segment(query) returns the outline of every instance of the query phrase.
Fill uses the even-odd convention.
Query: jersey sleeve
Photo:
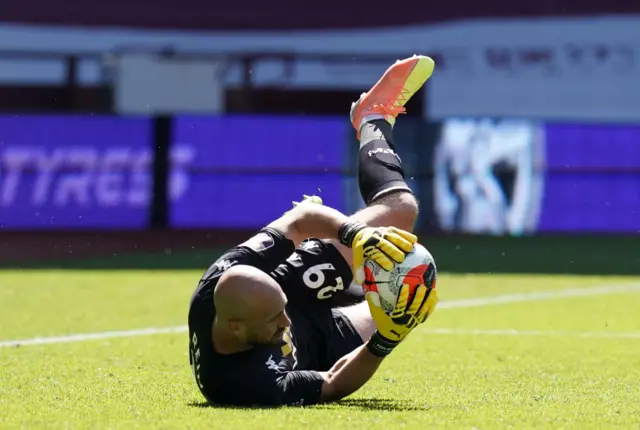
[[[324,378],[316,371],[306,371],[288,371],[278,375],[273,385],[262,394],[264,399],[271,399],[275,393],[276,403],[280,405],[286,405],[290,406],[294,405],[303,406],[307,406],[319,403],[324,382]]]
[[[290,256],[294,252],[295,248],[294,243],[277,230],[268,227],[261,230],[255,235],[243,243],[229,250],[211,265],[203,277],[204,281],[218,277],[226,270],[235,265],[248,265],[259,269],[267,273],[271,272]]]
[[[311,370],[291,370],[284,359],[280,358],[275,354],[257,354],[252,359],[251,364],[245,363],[242,367],[245,371],[237,372],[228,372],[231,376],[228,381],[228,385],[220,394],[225,397],[223,403],[231,403],[237,405],[248,405],[274,407],[279,406],[306,406],[320,403],[324,379],[319,372]]]

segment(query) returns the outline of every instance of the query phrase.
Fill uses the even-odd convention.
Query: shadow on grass
[[[349,408],[367,411],[425,411],[431,408],[426,404],[421,404],[413,402],[382,398],[354,398],[352,399],[346,399],[332,403],[322,404],[311,406],[315,409],[324,409]],[[202,400],[202,402],[192,402],[187,405],[191,407],[202,408],[237,409],[277,409],[277,407],[249,406],[240,406],[214,405]]]
[[[403,400],[380,398],[355,398],[351,399],[345,399],[332,404],[320,405],[321,408],[343,407],[347,407],[355,409],[377,411],[424,411],[430,409],[429,405],[425,403],[420,403]]]
[[[277,409],[280,407],[256,406],[240,406],[220,404],[212,404],[206,401],[202,401],[198,402],[191,402],[187,404],[187,406],[197,408],[212,408],[216,409],[239,410],[260,410]]]

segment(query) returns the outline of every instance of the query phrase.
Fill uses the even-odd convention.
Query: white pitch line
[[[492,305],[537,301],[576,297],[582,297],[598,295],[606,295],[618,293],[624,293],[640,291],[640,284],[633,284],[621,285],[605,285],[587,288],[578,288],[550,291],[523,293],[511,294],[456,300],[439,303],[436,310],[445,309],[476,307],[482,307]]]
[[[465,329],[443,328],[434,328],[420,331],[422,335],[472,335],[501,336],[541,336],[564,337],[594,338],[617,339],[640,339],[640,332],[591,332],[569,331],[550,331],[528,330],[502,329]]]
[[[0,342],[0,348],[28,346],[50,344],[77,342],[93,340],[151,335],[177,333],[183,333],[188,330],[188,326],[179,326],[160,328],[152,328],[116,331],[111,331],[95,333],[78,334],[50,337],[43,337],[21,340],[4,341]]]
[[[551,291],[513,294],[447,301],[439,303],[437,310],[475,307],[482,307],[494,305],[549,300],[574,297],[581,297],[640,291],[640,284],[629,284],[625,285],[609,285],[587,288],[579,288]],[[42,337],[20,340],[14,340],[0,341],[0,348],[76,342],[105,339],[175,333],[183,333],[188,331],[188,326],[173,326],[175,327],[153,328],[80,334],[50,337]]]

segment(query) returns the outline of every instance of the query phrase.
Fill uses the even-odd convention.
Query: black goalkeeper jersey
[[[309,324],[307,314],[320,307],[331,316],[330,300],[334,293],[345,290],[352,280],[350,267],[333,246],[318,240],[307,241],[296,249],[293,243],[276,230],[265,228],[246,242],[226,252],[205,273],[191,299],[188,319],[190,342],[190,362],[197,385],[204,396],[213,404],[250,405],[310,405],[319,402],[323,379],[318,370],[326,370],[336,358],[323,359],[330,347],[322,340],[331,336],[314,337],[314,333],[323,330]],[[288,298],[287,312],[292,322],[282,346],[261,346],[239,353],[226,355],[215,352],[211,338],[211,331],[215,313],[213,301],[213,291],[219,278],[226,269],[239,264],[253,266],[271,275],[280,285]],[[338,342],[347,341],[344,351],[352,350],[361,340],[344,319],[335,319],[339,324],[325,323],[332,332],[339,331]]]

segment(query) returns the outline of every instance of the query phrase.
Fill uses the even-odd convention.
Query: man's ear
[[[234,336],[242,338],[244,335],[246,330],[245,326],[242,322],[235,320],[229,320],[227,323],[229,330]]]

